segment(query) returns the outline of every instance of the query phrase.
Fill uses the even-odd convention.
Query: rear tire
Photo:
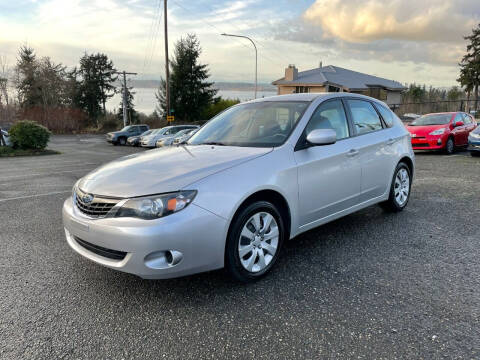
[[[454,141],[452,137],[449,137],[446,144],[445,148],[445,152],[448,156],[449,155],[453,154],[455,150],[455,146]]]
[[[472,157],[480,157],[480,151],[471,151],[470,153]]]
[[[407,206],[409,199],[411,191],[411,173],[409,167],[405,163],[401,162],[397,165],[391,184],[389,198],[387,201],[380,203],[380,204],[385,211],[392,212],[400,212]]]
[[[225,254],[225,268],[230,275],[235,279],[241,282],[247,283],[256,281],[268,273],[275,263],[281,251],[284,240],[286,236],[284,223],[279,211],[272,203],[265,201],[258,201],[249,205],[240,211],[234,218],[227,238]]]

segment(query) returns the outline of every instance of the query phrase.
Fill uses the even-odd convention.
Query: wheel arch
[[[403,162],[404,163],[407,165],[410,171],[410,175],[412,179],[413,178],[414,172],[414,164],[411,158],[407,156],[405,156],[400,159],[399,163]]]
[[[235,211],[233,215],[230,220],[227,237],[229,236],[232,229],[232,225],[234,220],[240,211],[249,205],[257,201],[266,201],[270,202],[276,206],[280,213],[283,221],[285,225],[286,233],[288,234],[288,238],[290,238],[291,232],[292,220],[290,207],[285,197],[279,192],[275,190],[269,189],[263,189],[255,192],[251,194],[242,201]]]

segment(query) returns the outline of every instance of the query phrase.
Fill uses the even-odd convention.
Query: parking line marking
[[[6,177],[0,177],[0,181],[9,180],[7,179],[16,178],[23,178],[35,176],[49,175],[53,175],[50,173],[46,172],[44,173],[38,173],[21,175],[17,175]],[[70,173],[80,171],[82,170],[78,169],[76,170],[69,170],[59,171],[55,172],[55,174],[66,173]]]
[[[3,202],[13,200],[27,199],[30,198],[48,196],[62,194],[67,193],[71,193],[71,190],[67,190],[69,191],[62,191],[52,192],[48,193],[31,195],[15,197],[11,198],[0,199],[0,202]]]

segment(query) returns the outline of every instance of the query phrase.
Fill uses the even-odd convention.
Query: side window
[[[454,123],[461,121],[464,122],[464,120],[461,114],[459,113],[457,113],[454,119]]]
[[[394,122],[394,116],[391,110],[386,108],[385,106],[379,104],[375,104],[383,119],[388,127],[392,127]]]
[[[315,111],[306,127],[306,134],[316,129],[331,129],[335,130],[337,136],[337,140],[349,137],[349,130],[344,108],[341,100],[331,100],[320,105]]]
[[[347,100],[352,114],[354,124],[357,134],[363,134],[374,131],[382,129],[383,127],[380,119],[372,104],[370,102],[362,100]]]
[[[469,115],[465,114],[463,114],[464,119],[464,123],[467,124],[471,124],[472,122],[472,121]]]

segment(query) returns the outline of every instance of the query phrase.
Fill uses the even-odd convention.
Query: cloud
[[[274,32],[274,39],[308,44],[322,50],[326,53],[334,53],[337,60],[346,58],[382,62],[407,62],[453,66],[457,65],[465,51],[465,43],[463,39],[480,20],[480,3],[476,0],[432,0],[428,1],[398,0],[316,0],[300,17],[278,26]]]
[[[478,0],[464,0],[460,5],[459,1],[449,0],[433,0],[429,1],[405,0],[317,0],[303,14],[304,21],[310,24],[321,27],[325,38],[337,38],[348,42],[357,43],[368,42],[381,39],[390,39],[414,41],[454,42],[461,40],[463,35],[467,34],[478,22],[480,12]],[[477,13],[462,13],[462,7],[477,8]]]

